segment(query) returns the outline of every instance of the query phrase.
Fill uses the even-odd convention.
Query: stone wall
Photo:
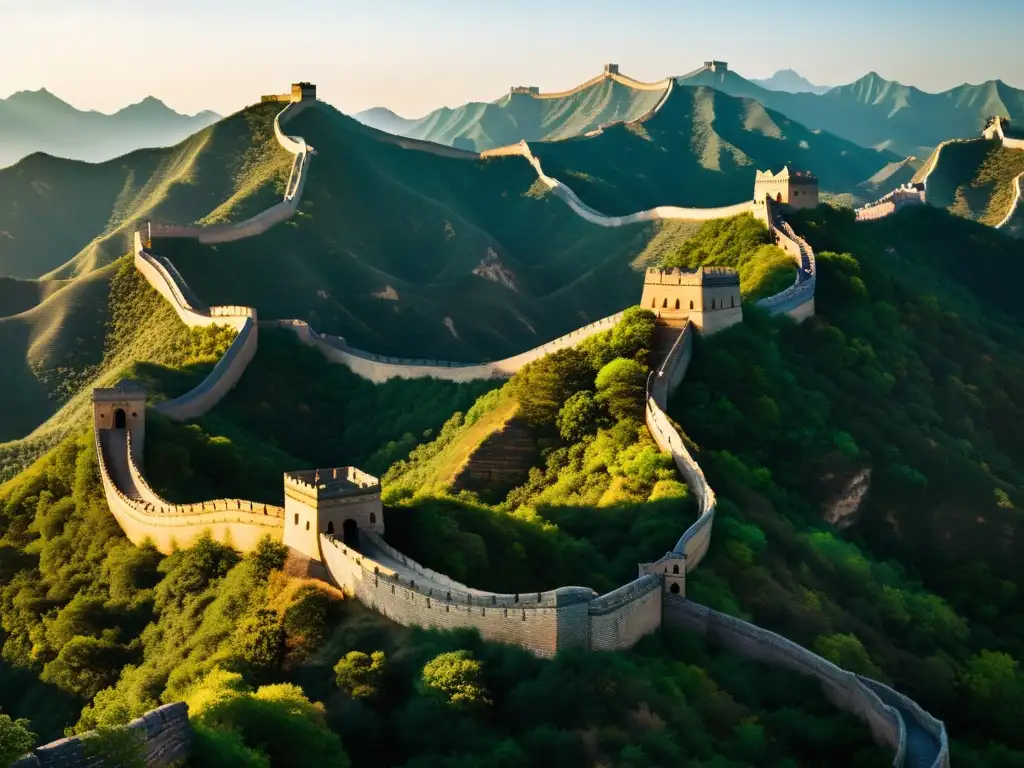
[[[135,265],[150,285],[168,301],[183,322],[190,327],[203,327],[211,325],[227,325],[236,329],[237,335],[225,354],[217,363],[214,368],[198,386],[177,398],[157,404],[154,408],[175,421],[184,421],[198,418],[217,404],[238,381],[257,351],[258,343],[258,325],[255,311],[248,307],[215,307],[205,310],[196,309],[190,301],[191,292],[184,281],[169,262],[143,249],[140,233],[135,233]]]
[[[159,551],[168,554],[178,547],[185,547],[206,530],[215,540],[227,543],[244,552],[252,550],[265,534],[280,541],[283,529],[284,508],[238,499],[220,499],[191,504],[175,504],[165,501],[149,487],[133,458],[130,437],[124,448],[130,480],[136,495],[129,496],[117,486],[108,462],[116,459],[107,453],[101,440],[101,430],[95,429],[95,441],[100,475],[108,507],[129,540],[138,545],[147,540],[152,541]]]
[[[868,725],[877,742],[892,747],[896,755],[893,765],[902,766],[911,758],[914,764],[934,768],[949,768],[948,741],[943,724],[926,713],[915,703],[880,684],[838,667],[803,647],[767,630],[678,597],[666,595],[663,611],[663,625],[699,634],[741,656],[814,677],[821,681],[823,693],[835,706],[856,716]],[[907,729],[921,729],[935,740],[934,750],[914,747],[920,751],[913,755],[908,754]],[[895,697],[883,695],[885,690]]]
[[[908,205],[917,205],[925,203],[924,183],[915,184],[909,183],[895,189],[875,201],[857,209],[855,213],[857,221],[873,220],[885,217]]]
[[[705,221],[717,218],[724,218],[755,210],[753,200],[729,206],[714,208],[684,208],[673,206],[662,206],[623,216],[607,216],[584,204],[567,185],[544,173],[538,158],[534,156],[525,140],[517,145],[512,145],[482,152],[480,156],[485,159],[489,157],[516,155],[524,157],[534,168],[539,178],[552,192],[566,203],[575,213],[589,222],[599,226],[614,227],[655,220],[678,220]]]
[[[528,363],[552,352],[577,345],[586,338],[612,328],[623,315],[619,312],[573,331],[539,346],[514,356],[493,362],[476,364],[420,359],[397,358],[373,354],[348,346],[344,338],[318,333],[302,320],[269,321],[265,324],[292,330],[304,344],[318,348],[330,361],[341,363],[363,378],[378,384],[393,378],[432,378],[461,382],[488,379],[508,378]]]
[[[994,226],[999,230],[1009,224],[1016,214],[1021,205],[1021,200],[1024,195],[1024,172],[1015,177],[1014,182],[1014,196],[1009,209],[1006,215],[999,223]]]
[[[130,722],[126,728],[139,733],[145,743],[146,755],[145,760],[148,768],[164,768],[179,764],[189,757],[192,739],[192,731],[188,719],[188,707],[183,701],[159,707]],[[37,748],[31,753],[14,762],[10,768],[96,768],[109,765],[102,759],[87,759],[83,745],[84,736],[72,736]]]

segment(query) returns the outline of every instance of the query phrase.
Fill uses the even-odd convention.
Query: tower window
[[[375,513],[371,512],[369,516],[369,521],[371,525],[375,524],[376,522],[376,518]]]
[[[297,513],[295,513],[294,518],[294,524],[298,525],[299,523],[299,514]]]
[[[308,530],[310,529],[310,523],[308,520],[305,525],[305,530],[309,531]]]
[[[731,297],[730,298],[730,306],[734,308],[735,306],[735,297],[733,296]]]
[[[675,309],[678,310],[680,309],[680,300],[678,299],[676,299],[675,304]]]
[[[667,308],[668,306],[668,301],[666,297],[663,301],[662,308]]]
[[[691,300],[689,303],[689,309],[692,310],[694,309],[694,302]]]

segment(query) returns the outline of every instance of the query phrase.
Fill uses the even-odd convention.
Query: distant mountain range
[[[731,71],[703,71],[679,80],[680,84],[710,86],[731,95],[755,99],[770,109],[778,111],[812,129],[824,130],[863,146],[891,150],[903,156],[926,157],[935,146],[949,138],[978,136],[990,115],[1003,115],[1020,124],[1024,124],[1024,91],[1014,88],[997,79],[977,85],[966,84],[935,94],[888,80],[872,72],[852,83],[832,88],[823,94],[786,92],[768,89]]]
[[[215,112],[205,111],[192,116],[179,114],[152,96],[109,115],[99,112],[78,110],[45,89],[35,91],[20,91],[0,101],[0,167],[6,167],[31,154],[39,152],[70,159],[101,162],[140,148],[170,146],[221,118]]]
[[[766,80],[749,80],[731,70],[719,68],[713,71],[706,69],[675,80],[681,86],[708,86],[732,96],[753,99],[812,130],[823,130],[867,148],[888,149],[902,156],[927,157],[937,144],[949,138],[977,136],[991,115],[1003,115],[1024,126],[1024,92],[997,79],[977,85],[966,84],[935,94],[885,79],[873,71],[851,84],[832,87],[814,85],[792,70],[782,70]],[[380,130],[467,149],[481,150],[518,142],[561,139],[583,134],[613,120],[636,120],[656,105],[664,91],[636,88],[606,77],[565,93],[538,98],[527,94],[508,94],[492,102],[474,102],[455,108],[441,108],[420,119],[409,120],[380,107],[357,114],[356,119]]]
[[[750,81],[770,90],[794,93],[809,93],[822,94],[831,89],[832,86],[815,85],[792,69],[778,70],[771,78],[761,79],[754,79]]]

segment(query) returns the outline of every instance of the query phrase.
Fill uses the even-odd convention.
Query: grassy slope
[[[942,149],[936,167],[928,179],[928,203],[943,208],[957,215],[991,225],[999,223],[1005,216],[1013,199],[1013,179],[1024,170],[1024,151],[1004,148],[1000,142],[979,139],[971,142],[950,144]]]
[[[107,336],[106,322],[111,312],[107,294],[119,257],[128,249],[133,222],[141,217],[179,223],[240,220],[254,214],[279,200],[293,157],[280,148],[273,136],[272,122],[279,105],[260,105],[241,111],[168,150],[144,150],[96,166],[37,154],[0,173],[0,226],[8,237],[0,237],[0,270],[36,275],[65,262],[40,280],[0,279],[0,357],[6,362],[5,390],[9,406],[0,417],[0,440],[14,440],[30,433],[65,406],[42,431],[50,436],[62,434],[68,425],[82,420],[89,392],[80,388],[100,374],[109,375],[136,357],[110,355],[115,342]],[[154,316],[140,319],[137,333],[153,336],[135,349],[140,360],[161,360],[163,330],[169,321],[178,322],[169,308],[153,301]],[[6,446],[4,455],[20,454],[26,446]]]
[[[751,198],[756,169],[780,170],[785,164],[796,170],[812,170],[819,178],[823,192],[851,192],[858,184],[897,158],[892,154],[863,149],[830,134],[815,133],[752,100],[733,98],[713,89],[677,87],[659,111],[642,123],[614,126],[596,136],[531,145],[547,173],[568,183],[587,204],[607,214],[625,214],[659,205],[713,207],[732,204]]]
[[[630,265],[650,258],[663,243],[689,230],[674,224],[648,224],[612,229],[589,225],[539,186],[531,168],[519,158],[497,158],[484,162],[445,158],[379,141],[375,132],[336,112],[320,109],[301,113],[289,128],[317,148],[298,216],[259,237],[213,247],[177,240],[158,240],[154,247],[172,260],[198,295],[208,303],[256,305],[262,318],[303,318],[319,329],[344,336],[354,346],[386,354],[457,360],[496,358],[521,351],[630,305],[640,292],[640,277]],[[500,264],[516,288],[472,274],[482,264]]]
[[[612,120],[635,120],[655,106],[663,94],[662,90],[638,90],[606,79],[569,96],[547,99],[537,99],[524,95],[507,95],[492,103],[473,102],[454,109],[442,108],[427,115],[406,131],[406,135],[438,143],[479,151],[525,140],[558,139],[580,135]]]
[[[256,105],[222,120],[171,148],[140,150],[102,164],[90,164],[35,154],[0,172],[0,274],[34,278],[53,271],[55,276],[69,277],[109,263],[125,252],[129,242],[132,222],[140,218],[183,224],[203,220],[215,211],[219,220],[241,220],[272,204],[283,191],[292,159],[274,140],[272,122],[280,105]]]

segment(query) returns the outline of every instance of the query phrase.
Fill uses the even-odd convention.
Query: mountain
[[[829,90],[832,86],[815,85],[792,69],[778,70],[772,77],[764,79],[752,79],[751,82],[770,90],[794,93],[801,93],[805,92],[821,94]]]
[[[152,96],[109,115],[94,111],[80,111],[44,89],[36,91],[20,91],[0,101],[0,168],[13,164],[23,157],[38,152],[66,158],[95,162],[101,162],[142,147],[160,147],[172,145],[220,118],[208,110],[192,116],[179,114]]]
[[[493,102],[472,102],[454,109],[446,107],[433,111],[403,132],[407,136],[470,150],[480,151],[523,141],[560,139],[583,134],[611,121],[634,120],[653,109],[664,95],[669,81],[647,84],[613,73],[606,73],[566,92],[549,94],[513,91]]]
[[[975,85],[964,85],[936,94],[887,80],[873,71],[853,83],[834,87],[822,94],[782,92],[768,89],[733,72],[703,70],[679,80],[680,84],[710,86],[731,95],[754,99],[811,129],[824,130],[863,146],[891,150],[902,156],[926,157],[940,142],[950,138],[977,136],[990,116],[1003,115],[1024,123],[1024,92],[997,80]]]
[[[530,145],[546,173],[568,184],[585,203],[606,214],[622,215],[661,205],[714,207],[734,204],[750,198],[756,170],[789,168],[811,171],[818,176],[821,190],[834,195],[854,192],[858,184],[900,158],[890,152],[870,150],[825,132],[815,132],[749,98],[737,98],[708,87],[675,86],[659,110],[636,122],[611,126],[597,134],[553,142],[539,142]]]
[[[296,115],[287,128],[317,148],[296,218],[257,237],[213,247],[187,240],[155,238],[154,249],[171,260],[205,303],[255,306],[263,319],[302,318],[321,331],[342,336],[354,347],[396,356],[468,361],[494,359],[517,353],[619,310],[633,299],[638,278],[630,263],[651,258],[660,234],[682,226],[674,223],[606,228],[587,223],[538,183],[534,169],[519,156],[485,160],[436,154],[440,147],[403,148],[392,138],[323,105]]]
[[[350,115],[354,118],[365,125],[387,133],[398,135],[404,135],[420,121],[416,119],[405,118],[384,107],[375,107]]]
[[[0,416],[0,441],[23,437],[54,416],[52,426],[61,428],[81,417],[89,401],[83,385],[122,366],[130,344],[112,345],[110,287],[118,272],[117,260],[129,251],[135,221],[144,218],[181,223],[231,221],[247,218],[279,201],[292,164],[292,156],[278,145],[271,125],[280,105],[257,105],[215,123],[172,148],[139,150],[118,159],[95,165],[37,153],[0,172],[0,356],[5,366],[4,386],[10,403]],[[142,317],[134,324],[151,330],[149,339],[132,348],[132,357],[146,361],[162,350],[161,337]],[[53,416],[63,405],[64,413]]]
[[[1024,151],[1004,147],[1000,141],[980,138],[969,141],[954,142],[937,149],[916,178],[920,179],[928,168],[932,170],[927,176],[927,203],[945,209],[954,215],[994,226],[1005,220],[1015,202],[1017,180],[1024,172]],[[1008,224],[1007,233],[1019,232],[1020,217],[1015,217]]]

